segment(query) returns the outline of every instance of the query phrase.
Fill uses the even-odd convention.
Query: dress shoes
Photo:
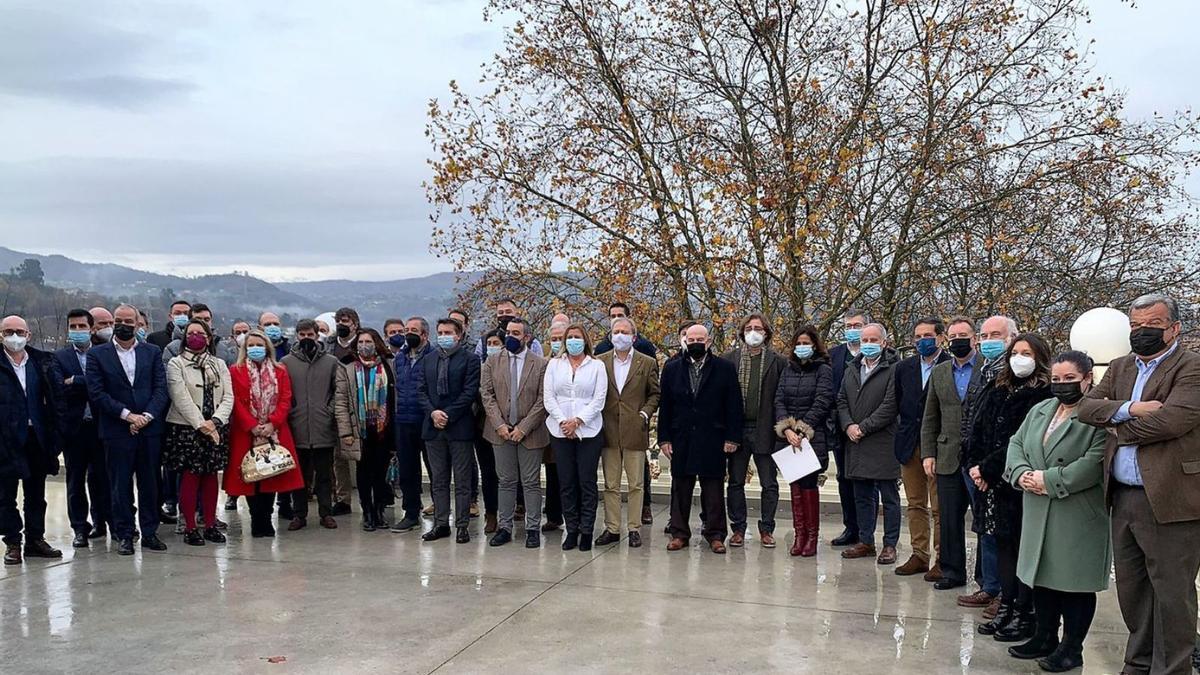
[[[328,515],[321,517],[320,522],[321,526],[326,529],[337,529],[338,526],[336,521],[331,515]]]
[[[155,535],[151,535],[143,538],[140,544],[143,549],[147,549],[158,552],[167,551],[167,546]]]
[[[288,531],[295,531],[306,528],[307,523],[306,518],[297,517],[293,517],[290,522],[288,526]]]
[[[118,542],[117,551],[118,555],[128,556],[134,554],[133,538],[125,538],[127,539],[122,539]]]
[[[590,531],[589,533],[581,533],[578,544],[578,550],[584,552],[591,551],[593,547],[593,542]]]
[[[24,557],[29,558],[34,557],[38,558],[57,559],[64,557],[62,551],[54,548],[48,544],[45,540],[40,538],[35,540],[27,541],[24,546]]]
[[[933,588],[936,590],[949,590],[963,587],[966,585],[965,581],[958,581],[944,577],[933,584]]]
[[[6,565],[18,565],[22,563],[21,547],[20,544],[7,544],[3,562]]]
[[[525,547],[533,549],[540,548],[541,542],[540,532],[536,529],[526,531],[526,536]]]
[[[573,550],[578,546],[580,537],[578,532],[569,532],[564,536],[561,548],[565,551]]]
[[[715,554],[726,554],[726,546],[722,541],[717,539],[709,540],[709,546],[711,551]]]
[[[641,524],[648,525],[653,523],[653,517],[650,507],[643,507],[641,515]]]
[[[745,542],[745,537],[744,533],[735,531],[732,535],[729,540],[729,546],[731,547],[740,548],[744,546]]]
[[[993,598],[986,608],[982,611],[982,617],[989,620],[994,619],[997,615],[1001,606],[1002,600],[1003,599],[999,596]]]
[[[639,531],[634,530],[629,532],[628,537],[628,546],[631,548],[639,548],[642,544],[642,540]]]
[[[203,534],[203,538],[207,541],[214,543],[223,544],[227,541],[226,536],[218,529],[214,527],[209,527],[204,530]]]
[[[838,547],[851,546],[859,543],[859,536],[847,529],[843,531],[841,535],[831,540],[831,546]]]
[[[895,547],[885,545],[882,549],[877,558],[877,564],[882,565],[894,565],[897,560],[897,553]]]
[[[760,543],[763,548],[775,548],[777,545],[772,533],[766,532],[760,530],[759,537],[760,535]]]
[[[620,535],[605,530],[600,536],[596,538],[595,543],[596,546],[603,546],[613,544],[620,541]]]
[[[956,598],[957,605],[962,607],[981,608],[987,607],[994,599],[992,595],[987,593],[982,590],[976,592],[968,595],[961,595]]]
[[[404,518],[394,523],[389,530],[394,533],[402,533],[410,531],[420,527],[421,523],[420,519],[418,517],[406,516]]]
[[[185,532],[184,535],[184,544],[191,546],[205,546],[205,541],[199,530],[193,529]]]
[[[942,574],[940,564],[936,564],[927,572],[925,574],[923,578],[925,582],[936,582],[942,580]]]
[[[447,525],[440,526],[436,526],[422,535],[422,540],[425,541],[430,542],[449,537],[451,536],[451,528]]]
[[[469,543],[471,539],[468,528],[464,527],[458,527],[455,539],[456,543],[461,544]]]
[[[72,547],[78,549],[89,548],[89,540],[87,534],[83,532],[76,532],[72,541]]]
[[[494,535],[489,542],[489,546],[495,547],[502,546],[511,542],[512,540],[512,535],[510,531],[506,529],[499,529]]]
[[[860,542],[854,544],[841,552],[841,557],[845,559],[854,559],[875,557],[877,552],[874,546],[865,544]]]
[[[893,572],[899,576],[909,576],[927,573],[929,569],[927,562],[914,554],[902,565],[898,566]]]
[[[683,549],[688,546],[687,540],[677,537],[673,537],[667,545],[667,551],[678,551]]]

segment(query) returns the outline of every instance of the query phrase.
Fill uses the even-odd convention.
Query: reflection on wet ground
[[[870,560],[844,561],[823,543],[815,560],[789,557],[790,529],[780,520],[778,549],[762,549],[753,536],[746,547],[719,557],[701,548],[698,536],[688,552],[665,551],[666,504],[655,504],[655,524],[642,529],[646,545],[636,550],[621,544],[584,553],[560,551],[561,533],[547,534],[539,551],[523,549],[523,532],[504,548],[488,548],[477,520],[471,544],[421,543],[417,534],[363,533],[354,517],[339,518],[339,530],[280,531],[276,540],[242,538],[247,512],[220,515],[231,522],[229,545],[187,548],[178,536],[163,533],[169,552],[120,557],[106,546],[71,551],[61,481],[48,485],[51,543],[66,552],[62,562],[34,561],[0,570],[0,661],[3,672],[20,673],[110,670],[117,672],[208,671],[519,673],[653,672],[1018,673],[1039,672],[1035,664],[1009,658],[1004,646],[974,632],[979,612],[956,607],[953,591],[937,592],[919,576],[901,578]],[[1085,673],[1119,673],[1125,636],[1113,591],[1101,595],[1097,617],[1085,649]],[[823,542],[834,536],[835,517],[825,516]],[[907,533],[902,537],[901,561],[907,558]],[[268,664],[273,657],[286,657],[286,664]]]

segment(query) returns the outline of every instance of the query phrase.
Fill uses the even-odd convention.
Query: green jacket
[[[1109,518],[1105,507],[1102,483],[1106,431],[1082,423],[1075,412],[1054,431],[1046,444],[1042,441],[1059,405],[1058,399],[1049,399],[1035,406],[1010,441],[1004,478],[1020,491],[1019,479],[1026,471],[1042,471],[1047,495],[1024,493],[1022,527],[1017,574],[1025,584],[1069,592],[1098,592],[1107,588],[1112,561]]]

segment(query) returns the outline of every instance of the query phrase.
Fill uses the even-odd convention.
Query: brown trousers
[[[1156,522],[1144,490],[1113,484],[1112,540],[1119,606],[1130,634],[1125,652],[1125,670],[1134,673],[1153,673],[1157,675],[1189,675],[1191,671],[1191,655],[1196,642],[1197,598],[1196,579],[1200,566],[1200,521],[1160,524]]]
[[[907,505],[906,512],[913,554],[928,564],[931,560],[936,561],[940,546],[940,523],[936,477],[930,478],[925,474],[918,447],[914,452],[909,461],[902,466],[902,479]],[[932,521],[932,550],[930,547]]]

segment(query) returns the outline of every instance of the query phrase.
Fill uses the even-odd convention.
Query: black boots
[[[1016,642],[1030,640],[1034,636],[1036,624],[1032,608],[1027,607],[1013,609],[1013,617],[1007,625],[999,627],[993,635],[993,639],[998,642]]]
[[[1012,602],[1006,599],[1001,605],[995,617],[988,622],[977,625],[977,632],[982,635],[994,635],[1001,629],[1006,627],[1014,621],[1015,617],[1015,610]]]
[[[1072,641],[1064,640],[1053,653],[1037,661],[1038,665],[1043,671],[1056,673],[1065,672],[1082,667],[1083,663],[1081,646]]]

